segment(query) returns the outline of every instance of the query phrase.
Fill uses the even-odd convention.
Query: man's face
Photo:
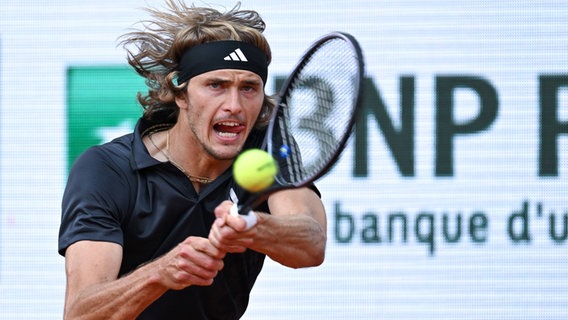
[[[241,150],[260,113],[264,99],[263,83],[258,75],[250,71],[231,69],[222,69],[201,74],[189,80],[186,99],[175,99],[180,109],[180,119],[183,123],[188,125],[191,131],[190,138],[203,150],[215,159],[222,160],[234,159]]]

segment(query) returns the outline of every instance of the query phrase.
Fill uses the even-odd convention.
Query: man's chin
[[[242,146],[238,147],[233,147],[235,146],[228,147],[224,146],[224,147],[217,148],[213,150],[208,150],[209,153],[214,159],[222,161],[227,161],[234,160],[240,153],[242,149]]]

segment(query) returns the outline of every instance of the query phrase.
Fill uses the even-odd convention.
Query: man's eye
[[[243,86],[242,89],[243,91],[248,92],[252,92],[259,91],[259,86],[255,85],[246,85],[248,86]]]

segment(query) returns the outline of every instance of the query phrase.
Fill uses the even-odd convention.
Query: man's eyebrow
[[[231,82],[231,80],[227,78],[224,78],[216,76],[214,77],[210,77],[206,79],[207,82],[224,83]]]
[[[216,76],[207,79],[208,82],[211,82],[223,84],[235,82],[232,79]],[[243,79],[241,82],[248,85],[260,85],[261,83],[262,82],[258,79],[254,78],[250,78],[246,79]]]
[[[250,78],[252,79],[245,79],[242,81],[246,84],[251,85],[260,85],[261,83],[261,81],[260,80],[255,78]]]

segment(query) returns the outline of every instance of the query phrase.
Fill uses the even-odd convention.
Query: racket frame
[[[251,211],[263,202],[272,194],[278,191],[289,189],[298,188],[307,186],[323,176],[330,170],[339,158],[349,139],[359,115],[361,107],[363,95],[364,78],[365,74],[364,69],[364,61],[361,47],[356,39],[351,35],[347,33],[338,31],[329,33],[314,41],[304,54],[283,84],[278,95],[279,99],[273,111],[267,130],[263,146],[269,154],[273,155],[272,137],[275,124],[279,116],[279,109],[287,107],[288,92],[293,88],[294,82],[305,66],[320,47],[324,45],[327,41],[338,38],[343,40],[351,46],[352,52],[356,55],[357,67],[359,72],[353,81],[357,82],[356,88],[357,92],[354,96],[353,106],[353,113],[340,140],[334,154],[320,170],[313,175],[295,183],[282,184],[280,183],[275,183],[268,188],[264,190],[254,194],[234,211],[242,215],[251,216]]]

